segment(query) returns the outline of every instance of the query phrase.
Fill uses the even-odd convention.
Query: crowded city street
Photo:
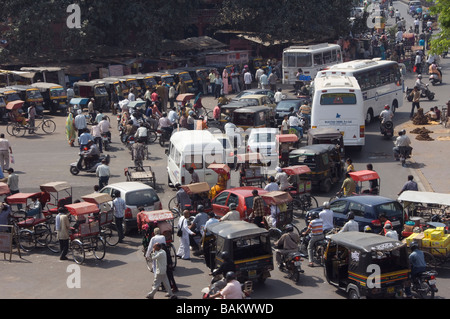
[[[263,194],[276,191],[265,189],[266,185],[278,185],[274,189],[282,187],[282,182],[277,178],[278,184],[269,180],[279,173],[288,171],[286,168],[303,165],[312,168],[307,162],[291,163],[298,151],[311,145],[307,131],[317,126],[314,108],[328,107],[317,102],[328,98],[317,94],[320,82],[319,77],[314,80],[315,89],[306,100],[312,105],[312,113],[306,122],[298,121],[303,125],[301,137],[288,115],[294,111],[286,110],[285,119],[280,116],[274,119],[270,129],[275,129],[277,136],[290,136],[295,142],[288,142],[292,152],[287,160],[289,163],[283,163],[279,144],[276,145],[276,165],[273,159],[258,185],[245,183],[251,169],[240,159],[244,154],[262,152],[261,146],[253,147],[251,129],[256,129],[258,117],[266,114],[259,113],[252,123],[238,123],[239,119],[236,114],[243,110],[259,107],[257,105],[240,105],[226,117],[223,115],[227,106],[232,106],[240,99],[230,80],[228,92],[228,78],[226,92],[220,92],[219,96],[210,91],[200,95],[196,92],[189,98],[191,104],[198,102],[199,95],[205,120],[195,121],[196,128],[180,129],[178,123],[174,126],[174,132],[166,136],[166,130],[158,128],[154,140],[143,144],[147,151],[139,163],[134,151],[138,138],[132,142],[123,137],[128,120],[136,120],[134,132],[139,132],[138,127],[144,127],[134,118],[134,108],[128,106],[131,104],[116,103],[117,110],[106,109],[97,123],[110,122],[110,140],[106,137],[107,147],[102,143],[101,157],[107,156],[105,161],[97,161],[107,167],[109,179],[102,179],[99,169],[88,171],[79,163],[81,146],[77,138],[69,139],[67,127],[79,113],[79,104],[69,104],[73,117],[44,111],[44,119],[54,121],[56,128],[53,133],[45,133],[45,123],[39,117],[35,121],[35,127],[42,128],[31,132],[28,126],[9,133],[9,123],[0,125],[1,140],[6,139],[11,148],[8,161],[10,172],[3,166],[4,177],[7,178],[13,174],[18,176],[18,194],[36,194],[44,190],[43,185],[60,182],[70,186],[71,202],[66,206],[71,216],[71,226],[74,227],[74,217],[79,207],[77,202],[90,202],[89,197],[98,191],[104,195],[112,196],[93,209],[92,219],[99,207],[101,211],[104,203],[109,203],[116,199],[115,190],[128,187],[121,184],[137,182],[152,187],[152,205],[142,204],[143,198],[136,198],[135,201],[142,203],[134,206],[152,206],[153,210],[171,215],[168,223],[163,223],[172,230],[170,244],[176,253],[172,254],[177,266],[173,269],[173,279],[177,285],[175,290],[173,282],[170,294],[167,290],[150,293],[156,277],[156,252],[153,252],[154,262],[145,259],[147,245],[154,245],[145,242],[146,227],[151,224],[146,218],[151,218],[151,214],[137,216],[137,230],[135,223],[124,227],[125,236],[113,245],[104,244],[104,255],[101,259],[87,247],[82,262],[76,262],[73,252],[76,249],[70,247],[67,258],[60,258],[60,247],[54,238],[55,252],[38,244],[28,252],[16,245],[13,237],[12,251],[3,253],[4,258],[0,258],[0,299],[169,299],[173,293],[178,300],[205,298],[205,287],[209,287],[213,277],[211,269],[207,265],[211,262],[205,252],[199,253],[192,246],[192,242],[186,242],[186,237],[177,235],[185,209],[172,204],[180,189],[187,190],[190,183],[199,186],[205,184],[210,197],[209,206],[203,202],[192,209],[197,212],[211,208],[211,199],[218,220],[229,211],[241,210],[238,219],[246,220],[241,222],[224,220],[210,230],[225,228],[220,234],[220,245],[217,237],[214,250],[217,251],[216,263],[223,264],[226,258],[218,252],[225,247],[234,233],[223,225],[237,223],[235,229],[244,228],[240,223],[253,224],[254,220],[247,217],[247,208],[255,207],[254,194],[247,190],[251,200],[241,197],[231,204],[231,197],[246,196],[236,191],[233,193],[231,191],[243,186],[255,186]],[[444,201],[450,201],[450,172],[443,163],[450,156],[450,130],[446,118],[440,121],[425,121],[417,124],[411,115],[411,106],[414,110],[414,103],[408,100],[407,89],[412,89],[417,83],[417,72],[414,74],[412,66],[399,62],[405,67],[398,72],[403,73],[396,86],[400,90],[397,97],[401,100],[397,109],[391,102],[387,102],[394,113],[391,119],[393,124],[392,136],[387,138],[380,133],[379,112],[371,111],[372,119],[369,124],[363,122],[355,134],[364,138],[363,146],[355,144],[348,148],[344,141],[345,154],[339,154],[340,159],[329,165],[330,173],[335,165],[342,169],[332,184],[321,183],[319,187],[312,182],[305,187],[315,186],[306,193],[317,201],[303,210],[298,203],[296,192],[289,192],[286,187],[283,195],[289,198],[286,210],[293,209],[292,220],[276,228],[274,224],[264,227],[249,228],[249,232],[263,231],[270,235],[269,241],[270,251],[264,257],[270,259],[271,267],[265,268],[265,273],[252,282],[251,292],[248,293],[251,299],[346,299],[360,297],[359,293],[352,294],[352,290],[336,286],[333,281],[339,274],[333,273],[336,263],[327,264],[332,258],[323,256],[337,255],[339,250],[335,245],[333,253],[331,240],[326,254],[322,250],[321,263],[308,257],[308,249],[303,249],[302,257],[295,262],[301,262],[301,272],[292,277],[287,265],[279,265],[279,253],[275,243],[279,237],[290,233],[288,227],[295,228],[294,233],[304,237],[306,230],[314,232],[307,218],[320,219],[318,213],[331,204],[332,209],[339,209],[336,201],[353,197],[382,197],[388,200],[391,206],[404,205],[399,218],[394,220],[398,237],[394,244],[389,241],[389,246],[403,245],[406,251],[398,252],[398,256],[390,250],[385,255],[408,259],[407,254],[412,253],[412,236],[410,241],[405,240],[413,233],[404,236],[405,226],[417,226],[415,218],[405,219],[406,206],[413,202],[410,198],[402,201],[400,197],[412,192],[404,189],[404,184],[412,180],[416,182],[418,193],[429,194],[441,194]],[[230,135],[223,123],[233,123],[242,127],[248,124],[247,133],[239,137],[242,138],[237,157],[234,149],[223,150],[223,158],[228,159],[224,167],[213,160],[199,164],[197,154],[191,155],[185,150],[205,138],[198,134],[208,130],[214,133],[215,138],[211,145],[219,140],[219,136]],[[448,71],[450,69],[450,58],[440,56],[439,65],[443,79],[438,85],[427,86],[434,93],[434,99],[422,98],[419,106],[426,112],[437,105],[441,112],[446,111],[450,101]],[[342,191],[348,177],[345,173],[369,170],[368,164],[372,164],[371,171],[375,171],[378,179],[377,193],[363,196],[362,192],[354,196],[343,196]],[[286,70],[280,71],[280,78],[270,87],[272,93],[281,92],[279,101],[276,94],[270,103],[283,104],[283,101],[303,101],[305,95],[300,93],[300,88],[294,88],[294,83],[285,83],[283,79]],[[438,289],[432,296],[437,299],[446,299],[450,297],[450,269],[447,259],[432,263],[436,271],[436,285]],[[348,210],[359,217],[359,231],[355,232],[365,236],[364,223],[373,227],[381,222],[381,213],[372,220],[364,216],[364,210],[375,205],[369,199],[367,205],[355,201],[353,208]],[[404,163],[395,159],[393,149],[396,145],[397,138],[404,130],[411,142],[412,154]],[[407,1],[393,1],[393,6],[406,21],[405,30],[414,26],[414,18],[410,15]],[[193,167],[199,171],[202,167],[197,166],[216,165],[226,172],[216,170],[208,177],[206,173],[202,174],[198,183],[193,180],[194,174],[188,173],[188,167]],[[350,245],[349,251],[354,262],[357,259],[362,260],[366,254],[357,252],[357,244],[349,243],[344,239],[341,247]],[[256,262],[256,251],[246,251],[246,255],[236,263],[236,267],[248,266],[243,264]],[[256,81],[254,72],[248,84],[245,77],[239,92],[246,89],[261,89],[261,82]],[[350,214],[334,211],[335,228],[342,229]],[[339,93],[329,99],[331,104],[348,102],[348,93]],[[174,101],[176,113],[186,112],[188,126],[191,114],[180,109],[186,102],[180,98]],[[230,243],[230,250],[246,245],[255,238],[245,237],[239,242]],[[186,175],[179,179],[179,172],[171,166],[171,159],[178,155],[177,162],[181,171],[185,171]],[[411,133],[414,129],[428,129],[428,138],[415,138],[421,134]],[[143,113],[146,113],[145,89],[139,95],[132,98],[129,96],[126,99],[142,98]],[[231,194],[226,206],[224,201],[218,209],[221,194],[229,191]],[[388,298],[409,298],[409,292],[402,288],[400,293]],[[174,155],[178,143],[186,146],[184,150],[187,154]],[[91,116],[88,103],[82,105],[82,112],[89,119]],[[282,121],[289,118],[290,134],[285,134]],[[397,24],[394,16],[387,18],[386,29]],[[323,70],[322,77],[328,79],[336,76],[326,72],[333,72],[333,68]],[[339,138],[346,141],[352,133],[337,131]],[[447,232],[448,221],[444,215],[437,225],[439,229],[443,224]],[[431,207],[443,207],[443,214],[449,213],[449,203]],[[380,234],[380,231],[385,231],[382,224],[374,235],[384,239],[388,237]],[[425,66],[422,81],[428,84],[428,68]],[[342,111],[327,111],[332,114],[332,119],[337,121],[342,115],[334,115]],[[343,87],[353,85],[351,74],[344,77],[348,82]],[[356,265],[352,270],[348,264],[347,275],[350,277],[350,269],[356,278]],[[221,93],[228,99],[227,103],[218,102]],[[267,215],[271,215],[271,209],[277,206],[266,201],[264,205],[271,206]],[[180,156],[195,162],[194,164],[187,161],[180,164]],[[330,154],[339,153],[334,145],[329,150]],[[8,204],[8,196],[16,196],[6,192],[2,195]],[[92,134],[95,124],[88,123],[87,127]],[[335,244],[342,234],[350,234],[344,231],[336,235]],[[216,119],[217,106],[220,103],[222,109]],[[362,181],[363,188],[368,188],[368,179]],[[412,298],[419,298],[420,294],[413,290]],[[135,177],[143,176],[147,169],[151,174],[145,178]],[[170,101],[164,110],[170,115]],[[10,198],[10,203],[12,207],[19,203]],[[219,179],[226,175],[225,187]],[[384,242],[374,239],[379,248]],[[380,105],[382,93],[375,98]],[[111,229],[117,237],[117,225]],[[325,153],[328,162],[335,160]],[[313,164],[319,166],[319,160],[314,158]],[[356,89],[362,96],[368,92]],[[292,197],[297,201],[292,209]],[[56,204],[53,214],[56,215],[58,212]],[[322,91],[331,90],[333,84]],[[341,219],[340,224],[336,224],[336,218]],[[370,256],[370,249],[374,251],[376,248],[367,248]],[[386,281],[395,281],[391,276]],[[369,113],[362,115],[366,120]],[[202,124],[209,127],[202,130]],[[100,137],[100,145],[105,138]],[[84,144],[88,149],[92,144]],[[222,234],[229,231],[228,237]],[[257,239],[264,243],[263,237]],[[124,113],[128,114],[124,122]],[[260,127],[269,129],[269,125]],[[250,278],[243,278],[242,283]],[[385,103],[380,107],[386,109]],[[218,155],[212,152],[211,157]],[[355,193],[362,190],[358,187]],[[278,137],[281,145],[282,137]],[[425,223],[432,220],[422,220]],[[364,237],[358,243],[364,242]],[[150,136],[150,129],[146,133]],[[340,72],[338,67],[335,72]],[[125,198],[123,189],[122,197]]]

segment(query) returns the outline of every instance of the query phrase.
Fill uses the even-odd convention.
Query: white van
[[[168,184],[173,187],[177,184],[185,185],[191,183],[191,176],[187,169],[193,167],[198,175],[200,182],[207,182],[212,188],[217,182],[218,177],[215,172],[206,168],[213,163],[223,163],[223,158],[224,150],[222,145],[209,131],[203,130],[192,130],[176,132],[171,136],[169,148],[166,152],[168,156],[168,162],[167,166],[168,172]]]

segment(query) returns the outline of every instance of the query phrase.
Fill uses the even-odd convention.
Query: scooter
[[[383,136],[387,139],[389,139],[393,137],[394,133],[394,126],[392,121],[385,121],[380,123],[380,131]]]
[[[288,273],[288,277],[294,281],[294,282],[298,283],[300,279],[300,274],[305,272],[304,271],[301,267],[301,262],[303,258],[307,258],[307,256],[299,252],[293,252],[282,255],[280,270],[286,270]]]
[[[442,84],[442,78],[441,67],[437,67],[439,73],[440,71],[441,75],[440,77],[439,74],[435,73],[431,73],[429,77],[429,80],[433,86],[437,84]]]
[[[111,140],[109,136],[107,135],[109,134],[103,133],[102,136],[103,149],[106,151],[107,151],[111,142]]]
[[[399,159],[403,167],[406,167],[406,160],[410,158],[412,154],[412,150],[413,148],[409,146],[402,146],[400,147],[399,148]]]
[[[70,172],[71,174],[76,176],[77,175],[81,172],[92,173],[96,173],[97,167],[101,164],[103,160],[106,160],[108,164],[110,161],[110,156],[108,155],[104,156],[100,156],[98,160],[94,163],[90,163],[92,164],[90,166],[86,168],[83,164],[84,157],[83,153],[78,154],[80,157],[78,161],[79,162],[72,163],[70,166]]]
[[[165,143],[166,141],[170,141],[171,136],[171,132],[167,130],[165,130],[158,128],[157,132],[157,136],[159,139],[159,144],[163,147],[165,147]]]
[[[436,278],[437,272],[432,270],[428,271],[426,271],[420,274],[416,279],[412,286],[412,290],[416,292],[419,296],[420,298],[424,299],[428,298],[429,294],[429,298],[433,299],[435,295],[435,293],[439,291],[438,290],[436,284]]]

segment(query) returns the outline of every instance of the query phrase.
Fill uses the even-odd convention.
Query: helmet
[[[230,271],[228,272],[227,272],[225,277],[227,281],[236,279],[236,276],[234,272]]]
[[[419,79],[423,78],[422,77],[422,75],[420,74],[416,77]]]
[[[373,232],[372,231],[372,230],[370,226],[366,225],[364,228],[364,232],[367,233]]]
[[[386,223],[384,226],[384,229],[388,229],[388,230],[392,229],[392,225],[390,223]]]
[[[319,218],[319,213],[317,212],[312,212],[311,215],[311,219],[315,219]]]
[[[330,208],[330,203],[327,201],[326,200],[323,204],[324,208],[328,208],[326,209]]]
[[[389,110],[390,108],[390,106],[389,105],[385,105],[384,109]]]
[[[200,212],[204,212],[204,206],[202,205],[198,205],[197,207],[197,211]]]
[[[226,261],[230,259],[230,256],[228,252],[227,251],[223,251],[220,255],[221,259],[224,259],[222,260]]]
[[[229,205],[229,209],[231,210],[235,210],[237,207],[238,206],[234,203],[232,203]]]
[[[285,227],[285,231],[290,232],[291,232],[295,229],[294,228],[292,224],[287,224]]]
[[[418,247],[418,243],[414,241],[412,241],[410,245],[411,250],[413,251],[417,249]]]

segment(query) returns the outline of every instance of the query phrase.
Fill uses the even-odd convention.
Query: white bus
[[[308,46],[292,46],[283,50],[283,73],[282,80],[283,84],[296,84],[294,83],[299,80],[297,74],[300,68],[303,74],[300,79],[300,80],[304,81],[313,80],[318,71],[335,64],[342,63],[342,58],[341,47],[337,44],[322,43]]]
[[[365,115],[363,111],[363,95],[357,81],[354,77],[333,75],[331,76],[322,76],[315,79],[314,82],[312,103],[311,124],[311,128],[333,128],[339,130],[343,136],[344,140],[344,146],[356,147],[361,148],[365,145]]]
[[[364,111],[366,119],[366,124],[372,122],[375,117],[379,116],[385,105],[390,105],[392,112],[403,105],[403,81],[400,67],[397,62],[375,59],[373,60],[356,60],[332,66],[327,70],[320,71],[317,75],[316,79],[321,76],[336,75],[352,76],[356,78],[363,93],[364,103]]]

